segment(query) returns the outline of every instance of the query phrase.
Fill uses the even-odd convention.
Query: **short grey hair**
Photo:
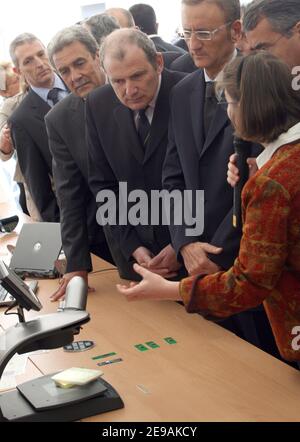
[[[243,22],[244,31],[247,32],[251,31],[256,28],[260,21],[264,19],[267,19],[271,26],[273,31],[286,36],[292,36],[292,29],[300,19],[300,13],[299,0],[255,0],[247,7],[244,15]]]
[[[120,61],[121,61],[125,58],[127,51],[127,46],[130,45],[136,46],[143,50],[149,63],[155,68],[157,67],[157,52],[154,44],[152,40],[145,34],[139,30],[135,29],[123,29],[125,28],[115,31],[106,38],[100,48],[100,63],[104,69],[104,61],[108,51],[112,57]]]
[[[92,35],[87,29],[80,25],[74,25],[63,29],[56,34],[52,39],[49,44],[47,49],[50,60],[53,66],[55,65],[53,58],[56,53],[60,51],[65,47],[77,41],[84,45],[94,58],[98,51],[99,47],[95,39]]]
[[[185,5],[190,6],[194,6],[203,3],[203,2],[210,3],[217,5],[224,13],[226,22],[228,22],[232,23],[235,21],[240,19],[241,13],[240,1],[238,0],[182,0],[182,4]]]
[[[100,14],[96,14],[85,20],[84,26],[87,26],[89,30],[99,45],[100,46],[104,38],[115,30],[120,28],[119,24],[115,18],[104,13]]]
[[[16,48],[19,46],[21,46],[26,43],[30,43],[34,41],[40,41],[34,34],[30,33],[22,33],[17,36],[10,44],[9,49],[10,56],[13,63],[16,67],[19,67],[19,63],[17,58],[15,54]]]

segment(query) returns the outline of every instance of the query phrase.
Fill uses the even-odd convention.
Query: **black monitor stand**
[[[123,401],[111,385],[102,379],[98,379],[86,385],[65,389],[57,387],[51,377],[56,373],[52,374],[24,383],[12,391],[0,394],[0,422],[9,421],[33,422],[38,421],[51,422],[76,420],[124,407]],[[80,332],[81,326],[90,320],[88,311],[69,308],[61,312],[41,316],[26,322],[20,305],[18,310],[20,322],[6,330],[0,337],[0,378],[9,360],[16,353],[21,354],[37,350],[59,348],[73,342],[74,336]]]

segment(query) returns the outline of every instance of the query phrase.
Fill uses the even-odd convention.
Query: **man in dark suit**
[[[186,51],[180,47],[174,45],[163,40],[158,34],[158,24],[156,19],[156,15],[154,10],[151,5],[139,3],[141,4],[136,4],[130,7],[129,10],[132,15],[134,19],[135,24],[140,30],[148,35],[153,41],[158,52],[178,52],[182,54],[186,53]]]
[[[169,67],[172,71],[173,70],[181,72],[190,73],[194,72],[198,69],[194,62],[192,57],[191,57],[190,53],[186,53],[182,55],[179,55],[181,56],[175,58],[171,63]]]
[[[214,82],[220,78],[224,65],[235,56],[235,41],[240,29],[238,0],[224,0],[224,10],[215,2],[208,3],[203,0],[199,0],[197,4],[188,0],[182,0],[182,18],[184,31],[194,63],[198,66],[198,70],[188,76],[174,88],[171,97],[171,116],[169,144],[163,172],[164,187],[169,190],[176,189],[201,189],[205,190],[204,232],[201,238],[185,236],[185,226],[172,226],[171,235],[176,252],[181,254],[189,274],[212,273],[220,268],[228,268],[236,255],[239,243],[239,238],[232,226],[231,219],[227,217],[232,207],[233,194],[226,181],[227,165],[228,159],[233,150],[233,134],[231,125],[224,106],[218,104],[218,98],[224,102],[224,98],[214,95],[211,106],[207,92],[214,86]],[[226,2],[237,7],[229,17],[226,13]],[[234,249],[228,241],[227,232],[230,236],[233,232],[236,239]],[[211,251],[219,252],[211,244],[224,248],[222,252],[208,257]]]
[[[60,208],[61,220],[61,228],[63,248],[67,259],[67,269],[58,291],[51,297],[55,301],[64,295],[67,284],[75,276],[82,276],[87,280],[88,272],[92,270],[90,251],[106,260],[111,261],[111,256],[107,246],[102,227],[96,223],[96,205],[95,200],[88,186],[88,175],[87,150],[85,136],[85,117],[84,100],[89,92],[105,83],[105,74],[100,67],[97,42],[86,28],[79,26],[72,26],[61,31],[53,38],[48,47],[48,51],[51,61],[72,93],[53,108],[47,115],[45,119],[49,138],[49,144],[53,159],[53,171],[56,190]]]
[[[182,0],[182,19],[183,31],[189,47],[190,53],[199,69],[188,76],[173,89],[171,96],[171,112],[168,149],[163,170],[163,187],[169,191],[189,189],[193,191],[204,190],[204,230],[201,236],[187,236],[185,224],[178,226],[174,225],[170,228],[173,247],[178,255],[183,260],[189,275],[214,273],[221,269],[227,269],[231,267],[238,253],[241,233],[232,226],[232,214],[233,192],[226,180],[228,159],[233,152],[233,131],[224,105],[220,104],[225,99],[213,89],[215,81],[221,79],[224,65],[236,55],[235,44],[241,29],[239,18],[240,9],[238,0],[228,0],[207,2],[203,0]],[[223,324],[242,337],[259,346],[254,314],[246,312]]]
[[[98,192],[109,190],[124,203],[128,196],[119,194],[119,182],[126,183],[128,192],[143,190],[149,198],[152,190],[161,190],[161,173],[167,145],[167,132],[169,113],[169,95],[172,88],[184,75],[179,73],[163,71],[162,55],[156,52],[153,42],[140,30],[117,30],[106,38],[100,50],[100,60],[111,84],[94,91],[88,96],[86,108],[87,118],[87,134],[89,150],[89,181],[92,191],[100,203]],[[111,236],[108,241],[121,276],[128,279],[137,279],[137,275],[132,270],[132,264],[134,260],[160,274],[167,277],[175,276],[180,266],[176,260],[174,251],[170,244],[168,227],[161,225],[152,226],[148,218],[145,225],[141,223],[134,224],[125,221],[134,204],[128,203],[128,209],[120,210],[116,214],[125,220],[124,226],[122,222],[110,223],[109,229]]]
[[[44,117],[57,102],[68,95],[67,89],[63,82],[55,73],[51,66],[44,45],[32,34],[21,34],[10,44],[10,54],[17,72],[23,76],[30,87],[27,95],[9,119],[12,138],[17,151],[19,164],[30,193],[43,221],[55,222],[59,220],[59,211],[54,190],[52,186],[52,159],[49,149]]]

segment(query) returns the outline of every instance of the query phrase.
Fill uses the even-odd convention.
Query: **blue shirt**
[[[60,100],[64,98],[70,94],[67,90],[65,85],[59,76],[55,73],[54,74],[55,78],[54,82],[53,87],[49,89],[47,88],[42,88],[31,86],[31,88],[36,94],[40,96],[40,98],[44,100],[51,107],[53,107],[53,103],[52,100],[48,100],[47,98],[49,91],[55,87],[59,89],[60,89],[58,96]]]

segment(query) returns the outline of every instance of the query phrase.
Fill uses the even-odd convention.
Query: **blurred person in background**
[[[157,22],[156,15],[155,11],[152,6],[147,4],[139,3],[130,7],[129,11],[132,15],[136,26],[143,32],[147,34],[154,43],[157,51],[160,52],[178,52],[185,55],[186,51],[179,47],[165,41],[158,35],[158,29],[159,25]]]
[[[134,20],[132,15],[127,9],[121,8],[110,8],[105,10],[105,14],[106,14],[116,19],[121,28],[134,28],[135,26]]]
[[[25,81],[18,73],[14,71],[13,67],[11,62],[0,62],[0,95],[5,98],[0,109],[0,159],[5,162],[11,159],[15,155],[15,151],[8,122],[9,118],[27,94],[28,92],[28,86]],[[40,215],[33,201],[19,166],[17,157],[13,180],[17,182],[20,190],[19,202],[23,212],[30,215],[34,221],[40,221]]]
[[[102,42],[105,37],[115,30],[120,28],[117,20],[113,17],[105,13],[97,14],[90,17],[83,22],[82,26],[88,29],[95,39],[100,47]]]

